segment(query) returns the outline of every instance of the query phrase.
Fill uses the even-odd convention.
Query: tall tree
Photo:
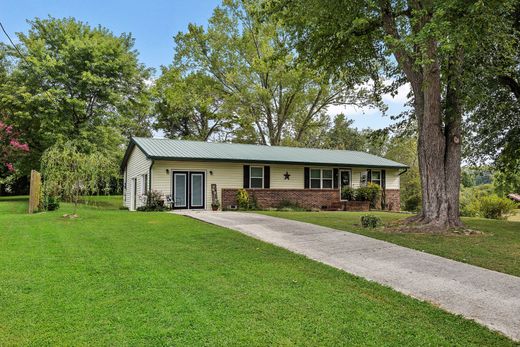
[[[366,137],[356,128],[352,127],[353,120],[346,118],[344,114],[339,114],[334,118],[332,126],[325,134],[323,143],[321,147],[325,148],[334,149],[347,150],[362,151],[366,150]]]
[[[469,58],[485,54],[485,41],[502,40],[502,33],[507,24],[508,2],[491,2],[456,0],[412,0],[408,1],[378,0],[355,1],[313,0],[291,1],[271,0],[266,3],[268,10],[277,13],[290,30],[299,50],[304,56],[320,65],[326,66],[343,71],[356,70],[371,76],[380,75],[382,71],[373,67],[384,67],[391,78],[409,83],[412,89],[414,113],[418,127],[418,152],[422,192],[422,211],[413,221],[426,224],[435,229],[461,225],[459,214],[459,196],[462,130],[462,118],[465,94],[464,81],[471,78],[476,68],[467,64]]]
[[[357,102],[361,104],[369,99],[365,88],[354,88],[353,76],[343,76],[332,80],[325,74],[317,72],[298,61],[298,56],[291,46],[288,36],[276,21],[260,20],[257,15],[259,3],[251,0],[241,1],[228,0],[215,10],[206,29],[201,26],[190,24],[186,33],[180,33],[175,37],[176,47],[174,66],[188,73],[196,72],[210,77],[218,83],[225,94],[227,107],[234,114],[239,116],[235,133],[235,140],[245,142],[253,142],[272,145],[281,145],[287,137],[296,142],[302,141],[309,130],[321,125],[328,106]]]
[[[494,163],[499,173],[498,177],[508,177],[505,181],[515,182],[520,180],[520,49],[520,1],[516,1],[510,14],[510,27],[502,33],[507,39],[488,43],[487,54],[473,58],[485,62],[484,68],[480,68],[474,79],[468,81],[467,85],[470,89],[468,96],[468,120],[469,126],[466,130],[468,137],[464,153],[468,159],[480,164],[487,163]],[[478,62],[471,62],[478,66]]]
[[[162,73],[155,83],[154,92],[156,100],[155,107],[156,120],[154,127],[158,130],[163,130],[167,137],[207,141],[218,133],[231,131],[232,114],[225,108],[225,94],[222,90],[220,83],[210,76],[198,72],[185,75],[177,68],[162,68]]]
[[[58,19],[50,17],[46,19],[37,18],[29,22],[30,26],[28,33],[17,33],[20,43],[17,50],[10,48],[4,51],[12,64],[6,82],[0,86],[0,107],[8,113],[15,126],[26,134],[32,150],[28,158],[33,164],[38,163],[42,152],[60,139],[74,139],[98,148],[109,148],[116,152],[124,141],[122,134],[123,130],[136,124],[139,118],[150,113],[146,108],[146,81],[149,77],[149,70],[139,63],[137,53],[133,48],[134,40],[128,33],[117,36],[104,27],[93,27],[72,18]]]

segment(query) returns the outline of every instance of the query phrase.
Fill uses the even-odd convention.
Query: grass
[[[66,219],[61,216],[72,211],[71,206],[64,204],[59,211],[25,215],[26,203],[24,199],[0,200],[0,345],[168,345],[191,346],[201,345],[286,346],[344,345],[433,346],[512,346],[512,341],[477,324],[391,290],[233,231],[168,213],[134,213],[118,210],[120,198],[102,198],[98,203],[80,207],[77,219]]]
[[[365,229],[360,226],[360,217],[367,213],[359,212],[289,212],[268,211],[260,212],[268,215],[301,221],[356,233],[437,255],[501,272],[520,276],[520,223],[516,222],[478,218],[463,218],[463,222],[470,228],[482,231],[481,235],[471,235],[443,234],[439,235],[420,233],[390,233],[381,228],[373,229]],[[396,213],[382,212],[370,212],[381,218],[384,223],[408,217],[409,215]]]
[[[508,217],[508,221],[511,221],[520,222],[520,209],[516,209],[512,215]]]

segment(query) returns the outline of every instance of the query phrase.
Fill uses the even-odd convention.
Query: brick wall
[[[389,189],[385,190],[386,198],[387,209],[391,211],[396,211],[396,212],[400,211],[400,190],[396,189]]]
[[[321,209],[337,205],[340,201],[340,194],[338,189],[250,189],[246,189],[250,197],[256,199],[257,206],[260,208],[278,207],[282,201],[290,201],[308,209],[315,208]],[[236,194],[238,189],[222,189],[221,196],[222,208],[227,209],[232,205],[236,205]],[[400,207],[399,200],[399,190],[386,190],[386,199],[389,209],[393,211],[399,211]]]

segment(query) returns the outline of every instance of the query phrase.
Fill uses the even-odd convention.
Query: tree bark
[[[441,98],[441,66],[437,50],[437,42],[431,37],[425,44],[424,48],[422,68],[417,67],[415,57],[397,44],[390,47],[394,50],[394,55],[411,85],[414,101],[414,107],[418,125],[418,157],[422,194],[422,211],[416,216],[408,219],[408,221],[428,225],[435,230],[462,225],[459,215],[459,196],[461,153],[461,111],[459,91],[459,79],[461,71],[461,57],[457,56],[454,63],[448,68],[450,75],[446,90],[446,107],[443,113]],[[395,18],[390,0],[381,0],[381,9],[383,30],[395,40],[402,41],[396,26]],[[417,34],[432,18],[427,15],[412,24],[412,31]],[[424,4],[420,2],[411,2],[411,7],[420,10]],[[418,54],[421,50],[416,46],[413,53]]]

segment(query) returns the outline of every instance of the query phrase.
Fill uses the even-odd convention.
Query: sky
[[[48,16],[59,17],[74,17],[93,26],[101,25],[109,29],[116,34],[131,32],[135,40],[135,47],[138,51],[141,62],[159,71],[159,66],[171,64],[174,48],[173,36],[180,31],[185,31],[189,23],[204,25],[212,14],[214,8],[220,4],[221,0],[150,0],[146,2],[131,0],[91,0],[85,1],[67,0],[0,0],[0,20],[13,40],[17,43],[16,32],[26,32],[29,27],[27,20],[36,17],[44,18]],[[363,109],[352,107],[331,107],[328,112],[335,114],[342,112],[354,121],[354,127],[376,129],[383,128],[392,123],[390,117],[382,117],[380,111],[368,108]],[[395,97],[387,95],[383,98],[389,107],[388,115],[397,114],[403,110],[409,88],[405,85]],[[5,35],[0,32],[0,41],[7,42]]]

